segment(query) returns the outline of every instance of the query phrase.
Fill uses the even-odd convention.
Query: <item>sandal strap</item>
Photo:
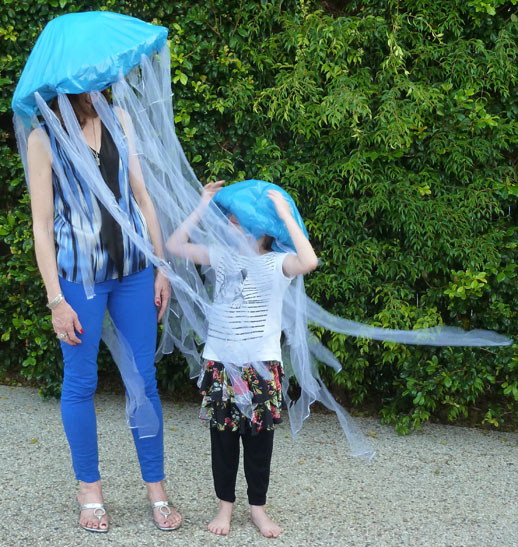
[[[103,516],[106,515],[106,511],[103,503],[88,503],[80,507],[80,511],[87,510],[93,510],[93,515],[98,518],[99,522]]]
[[[170,505],[169,501],[158,501],[151,504],[153,509],[158,508],[161,515],[165,518],[172,514],[171,513]]]

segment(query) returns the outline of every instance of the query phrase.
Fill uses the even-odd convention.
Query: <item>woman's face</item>
[[[92,99],[90,94],[85,92],[78,95],[77,98],[77,103],[81,111],[87,116],[96,116],[97,114],[94,107],[92,103]]]

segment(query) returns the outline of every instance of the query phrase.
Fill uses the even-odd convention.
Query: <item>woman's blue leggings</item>
[[[73,283],[60,278],[62,292],[68,302],[77,313],[84,332],[80,337],[82,343],[75,346],[61,343],[65,365],[61,399],[62,420],[71,451],[74,470],[78,481],[91,482],[99,481],[97,434],[94,395],[97,385],[97,358],[104,314],[107,307],[116,327],[130,344],[138,370],[143,378],[146,392],[159,418],[160,427],[156,436],[139,439],[136,430],[132,430],[143,479],[147,482],[157,482],[164,479],[162,410],[157,390],[154,361],[157,331],[157,313],[154,301],[154,269],[150,267],[143,271],[123,277],[122,281],[110,280],[95,285],[95,297],[87,300],[82,283]]]

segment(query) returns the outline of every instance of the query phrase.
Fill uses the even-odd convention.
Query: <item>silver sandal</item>
[[[168,526],[162,526],[154,519],[154,515],[153,511],[155,508],[159,508],[159,513],[164,517],[164,521],[170,514],[171,516],[171,511],[170,507],[174,507],[167,501],[158,501],[151,504],[152,510],[153,516],[152,514],[153,521],[157,528],[162,531],[170,531],[177,530],[181,525],[181,521],[178,525],[170,527]]]
[[[103,503],[88,503],[87,504],[80,506],[80,512],[84,510],[93,510],[93,515],[99,520],[99,526],[101,521],[102,517],[106,515],[106,511]],[[92,528],[79,524],[84,530],[89,531],[95,533],[104,533],[108,532],[108,528]]]

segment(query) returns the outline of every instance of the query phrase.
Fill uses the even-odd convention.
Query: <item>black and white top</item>
[[[210,248],[211,265],[215,272],[216,278],[213,303],[209,317],[208,335],[203,355],[205,359],[240,365],[257,361],[281,361],[281,351],[280,344],[283,296],[292,279],[285,276],[281,268],[287,253],[270,252],[263,255],[245,256],[234,254],[223,254],[218,248]]]
[[[148,259],[122,232],[120,227],[103,205],[95,196],[89,185],[82,177],[52,132],[45,123],[41,125],[49,137],[52,152],[54,207],[54,229],[58,274],[69,281],[79,283],[83,282],[83,270],[92,270],[93,281],[97,283],[135,273],[148,267]],[[102,123],[101,146],[99,153],[99,168],[105,182],[113,193],[122,211],[126,213],[134,231],[149,241],[148,229],[143,215],[133,195],[129,181],[126,157],[124,162],[108,129]],[[88,210],[88,234],[84,234],[85,228],[77,211],[76,201]],[[90,241],[89,255],[81,252],[80,235]],[[59,171],[67,179],[68,185],[63,186],[60,182]]]

